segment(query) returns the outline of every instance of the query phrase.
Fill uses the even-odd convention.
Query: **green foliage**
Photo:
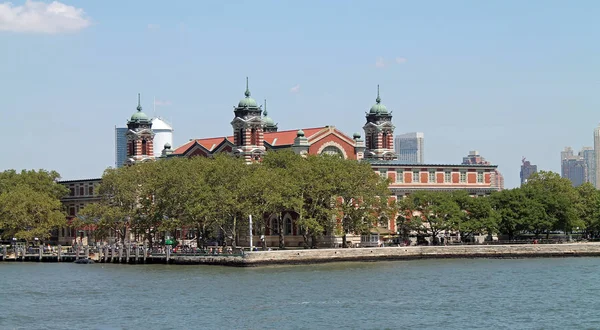
[[[13,170],[0,172],[0,232],[4,240],[14,237],[19,239],[32,240],[37,237],[42,240],[49,237],[51,230],[66,225],[66,218],[59,199],[67,194],[68,190],[62,185],[57,183],[59,176],[58,172],[41,170],[37,171],[28,171],[24,170],[19,173]]]
[[[200,247],[215,239],[227,239],[235,243],[238,234],[246,235],[249,215],[253,216],[253,226],[255,235],[265,234],[268,228],[283,234],[282,214],[287,211],[296,211],[299,216],[296,222],[307,246],[316,244],[321,235],[343,230],[361,231],[376,223],[375,213],[384,212],[389,191],[386,181],[381,181],[368,164],[330,156],[310,156],[305,158],[288,151],[268,152],[261,163],[245,164],[242,159],[223,154],[210,158],[197,157],[169,159],[105,171],[99,190],[103,200],[97,205],[86,207],[81,214],[85,221],[95,224],[101,232],[116,231],[122,238],[128,237],[127,232],[131,230],[152,242],[165,232],[170,232],[183,227],[194,230]],[[272,227],[265,219],[276,218],[277,229]],[[284,245],[284,236],[280,233],[280,246]]]

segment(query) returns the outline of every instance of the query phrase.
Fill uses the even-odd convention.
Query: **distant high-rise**
[[[594,144],[595,166],[595,184],[594,184],[597,189],[600,189],[600,124],[594,131]]]
[[[595,161],[594,152],[591,147],[583,147],[581,151],[576,155],[574,153],[572,147],[566,147],[561,153],[561,177],[569,179],[575,187],[579,186],[586,182],[589,182],[595,185]]]
[[[520,173],[521,183],[522,184],[526,183],[529,178],[532,174],[537,172],[537,165],[533,165],[523,157],[522,162],[521,169]]]
[[[395,150],[397,155],[400,162],[411,163],[424,163],[424,134],[421,132],[412,132],[399,135],[395,136]]]
[[[128,128],[124,127],[115,127],[115,168],[119,168],[123,166],[127,159],[127,142],[126,135]]]
[[[583,147],[581,152],[580,153],[586,165],[587,169],[587,175],[586,182],[588,182],[595,186],[596,182],[596,171],[595,152],[593,148],[591,147]]]
[[[581,155],[574,155],[572,147],[566,147],[561,153],[561,177],[569,179],[575,187],[582,185],[586,180],[587,175],[587,170],[586,165]]]
[[[467,157],[463,157],[462,165],[491,165],[491,162],[487,161],[485,158],[480,155],[478,151],[470,151]],[[491,183],[493,187],[497,187],[499,191],[504,189],[504,179],[502,174],[496,168],[491,177]]]

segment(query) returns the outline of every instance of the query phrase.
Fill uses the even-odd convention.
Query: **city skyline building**
[[[561,177],[569,179],[575,187],[582,185],[584,183],[589,182],[595,185],[595,167],[593,147],[584,147],[576,155],[571,147],[565,147],[563,151],[561,151]]]
[[[527,161],[525,157],[522,158],[522,163],[520,173],[521,185],[522,185],[527,182],[527,181],[532,174],[537,172],[537,165],[534,165],[529,162],[531,161]]]
[[[563,151],[561,151],[561,177],[569,179],[575,187],[579,186],[585,182],[586,178],[586,167],[582,157],[575,155],[571,147],[565,147]]]
[[[594,129],[594,144],[593,149],[594,147],[595,167],[595,180],[594,185],[598,190],[600,187],[600,123],[599,126]]]
[[[408,133],[402,134],[395,136],[395,150],[397,155],[400,162],[421,164],[424,163],[424,133],[420,132],[412,132]]]
[[[115,168],[119,168],[123,166],[127,159],[127,140],[126,135],[128,128],[126,127],[115,127]]]

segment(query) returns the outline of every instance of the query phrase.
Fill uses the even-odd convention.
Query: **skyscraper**
[[[119,168],[123,166],[127,159],[127,143],[126,134],[128,129],[125,127],[115,127],[115,168]]]
[[[399,135],[395,136],[395,149],[398,156],[398,160],[402,162],[409,163],[416,163],[420,164],[424,163],[424,134],[421,132],[412,132]]]
[[[595,182],[594,184],[597,189],[600,189],[600,124],[594,131],[594,144],[595,166]]]
[[[574,155],[572,147],[565,147],[564,151],[561,151],[561,177],[569,179],[575,187],[582,185],[586,181],[587,173],[587,168],[580,151],[579,155]]]
[[[583,147],[581,152],[580,153],[586,165],[587,171],[587,175],[586,182],[588,182],[595,186],[596,182],[596,169],[595,152],[593,148],[591,147]]]
[[[526,183],[529,178],[532,174],[537,172],[537,165],[533,165],[523,157],[522,160],[521,170],[520,172],[521,184],[522,184]]]

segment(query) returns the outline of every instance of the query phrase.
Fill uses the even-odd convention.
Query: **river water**
[[[398,261],[361,263],[340,263],[294,266],[277,266],[254,268],[232,268],[213,266],[141,265],[26,263],[0,263],[0,329],[329,329],[443,329],[600,329],[600,258],[552,258],[548,259],[509,259],[499,260],[477,259]]]

